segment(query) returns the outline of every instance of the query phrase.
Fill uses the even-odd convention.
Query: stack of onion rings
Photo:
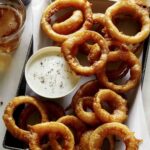
[[[56,0],[47,7],[43,14],[41,21],[41,25],[44,32],[53,40],[61,43],[57,43],[62,47],[62,53],[73,71],[78,74],[85,76],[96,75],[98,79],[87,82],[78,89],[72,100],[72,107],[76,116],[64,116],[65,114],[62,108],[57,107],[58,105],[49,105],[49,102],[39,102],[33,98],[29,97],[17,97],[9,103],[4,113],[3,118],[7,128],[15,137],[28,143],[31,150],[40,149],[47,149],[51,148],[52,150],[61,149],[69,150],[74,149],[89,150],[98,149],[102,146],[104,139],[113,134],[122,138],[126,145],[126,149],[137,149],[140,141],[136,139],[132,133],[126,126],[115,122],[124,122],[127,117],[127,110],[126,101],[119,95],[116,93],[125,93],[136,87],[140,80],[141,72],[141,66],[137,57],[134,55],[150,32],[150,21],[147,10],[142,7],[144,7],[143,3],[132,0],[122,0],[107,9],[105,14],[92,14],[91,5],[87,0]],[[140,20],[141,24],[141,31],[134,36],[128,36],[118,30],[114,22],[114,17],[122,12],[125,13],[127,9],[127,14],[131,15],[136,20]],[[35,110],[30,104],[35,105],[41,114],[41,122],[48,122],[46,123],[40,123],[29,127],[29,131],[26,131],[28,118]],[[57,23],[52,24],[52,17],[57,11],[69,7],[73,7],[77,9],[71,14],[65,14],[62,18],[58,18]],[[19,127],[15,124],[13,117],[14,109],[19,105],[25,103],[26,108],[21,112]],[[90,66],[82,66],[78,61],[76,57],[79,51],[84,52],[88,59]],[[116,79],[119,79],[125,76],[130,68],[131,76],[128,82],[124,85],[117,85],[111,82]],[[110,109],[114,110],[113,114],[106,112],[100,104],[104,101],[110,103]],[[117,69],[109,70],[106,65],[111,62],[117,62],[121,62]],[[89,31],[92,29],[93,23],[95,24],[102,25],[102,29],[94,31]],[[48,143],[41,145],[40,140],[48,133]],[[110,149],[114,150],[114,138],[109,139]],[[64,139],[64,145],[59,144],[58,140],[61,134]],[[72,133],[68,127],[74,128],[77,133],[77,139]],[[87,44],[88,40],[93,40],[95,44]],[[91,126],[93,131],[86,134],[83,133],[87,130],[91,130]],[[90,108],[93,112],[85,112],[86,108]],[[81,50],[80,49],[81,44],[85,49]],[[51,122],[53,119],[58,121],[54,122]],[[57,113],[56,117],[52,115]]]
[[[78,99],[81,98],[90,96],[94,96],[99,90],[101,87],[98,81],[99,80],[92,80],[90,81],[89,81],[82,85],[80,87],[76,92],[72,99],[72,101],[71,105],[73,110],[75,110],[75,106]]]
[[[93,110],[93,102],[94,98],[92,97],[85,97],[77,99],[75,107],[75,112],[78,117],[84,122],[92,126],[94,126],[100,124],[101,124],[99,119],[97,117],[95,113],[90,111],[90,112],[85,111],[84,109],[87,108],[91,108],[89,109]]]
[[[96,124],[92,124],[92,122],[88,123],[85,119],[90,119],[86,116],[84,120],[81,116],[81,120],[74,116],[70,116],[68,115],[60,118],[55,122],[48,122],[48,120],[47,113],[44,120],[41,121],[47,121],[46,123],[41,123],[34,125],[28,125],[29,131],[27,131],[20,129],[18,130],[16,125],[13,127],[14,131],[9,130],[11,126],[7,125],[9,124],[13,124],[11,122],[13,122],[7,114],[9,111],[14,112],[9,110],[11,106],[13,110],[14,109],[19,105],[23,103],[32,104],[39,108],[38,109],[42,114],[41,114],[41,118],[43,118],[41,107],[42,107],[46,114],[45,108],[44,105],[48,105],[48,101],[43,105],[39,102],[33,98],[26,96],[20,96],[22,97],[17,97],[12,100],[6,108],[6,109],[3,116],[5,122],[8,129],[15,137],[24,141],[29,144],[29,146],[31,150],[40,149],[47,149],[51,148],[52,150],[61,149],[69,150],[74,149],[76,150],[81,149],[86,144],[85,139],[87,139],[91,140],[91,136],[85,136],[84,138],[84,132],[86,132],[88,128],[91,129],[91,128],[85,126],[84,122],[88,124],[88,125],[92,125],[92,128],[96,126],[101,125],[101,121],[97,118],[98,119],[94,119],[98,122]],[[99,95],[95,93],[97,93],[99,89],[100,88],[99,83],[97,80],[93,80],[86,83],[82,86],[80,88],[82,92],[77,91],[76,96],[75,109],[77,108],[78,102],[79,101],[80,103],[84,103],[84,99],[89,101],[86,102],[90,103],[93,102],[89,99],[94,99],[94,95]],[[112,136],[111,137],[107,137],[109,144],[109,149],[112,150],[114,149],[114,140]],[[48,142],[45,144],[41,143],[42,138],[46,135],[48,135]],[[72,133],[70,129],[68,128],[75,129],[75,133],[77,133],[77,139],[75,135],[75,141]],[[58,143],[58,139],[63,136],[64,141],[63,145]],[[88,91],[89,87],[93,87],[93,91]],[[93,96],[93,98],[87,97],[83,97],[87,95]],[[91,145],[87,144],[87,149],[89,149]],[[31,106],[31,105],[27,105],[27,108]],[[19,131],[24,131],[24,135],[22,132]],[[9,119],[11,121],[9,122],[8,122]],[[15,105],[13,104],[11,103],[15,103]]]
[[[101,89],[92,97],[83,97],[76,99],[76,101],[74,104],[74,109],[75,113],[81,120],[87,124],[92,126],[99,125],[103,123],[112,122],[124,122],[127,118],[127,103],[125,99],[124,99],[119,95],[111,90],[107,89]],[[112,107],[113,111],[113,113],[111,114],[102,107],[102,105],[104,102],[108,102]],[[87,113],[86,108],[90,108],[92,111],[88,112]]]
[[[92,25],[93,21],[92,17],[92,13],[91,6],[89,2],[85,0],[71,0],[73,1],[67,0],[56,0],[47,7],[44,12],[41,21],[41,26],[43,30],[47,35],[49,38],[54,40],[58,42],[63,42],[71,36],[72,34],[67,35],[63,35],[55,32],[52,28],[51,23],[50,25],[51,20],[50,17],[56,12],[60,9],[66,8],[69,7],[74,7],[82,11],[84,15],[85,20],[80,30],[86,29],[90,29]]]
[[[95,70],[98,65],[99,68],[103,68],[107,60],[107,55],[109,51],[107,45],[106,41],[105,40],[101,35],[97,33],[92,31],[85,30],[83,31],[79,31],[74,34],[75,35],[71,37],[65,41],[62,45],[62,52],[71,69],[76,73],[78,74],[87,76],[92,75],[96,73],[96,70]],[[82,44],[88,40],[92,40],[91,39],[98,44],[98,45],[101,49],[101,55],[98,61],[96,61],[90,66],[82,66],[78,61],[75,56],[72,55],[73,51],[75,46],[78,46]]]

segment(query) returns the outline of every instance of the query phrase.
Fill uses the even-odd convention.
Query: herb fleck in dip
[[[45,53],[35,58],[26,69],[28,81],[30,82],[29,84],[35,92],[41,95],[42,96],[54,98],[57,97],[61,97],[65,95],[74,88],[77,83],[79,79],[79,77],[72,72],[69,67],[67,63],[64,59],[59,50],[54,53]]]

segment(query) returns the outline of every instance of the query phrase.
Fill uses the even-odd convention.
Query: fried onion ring
[[[126,100],[124,99],[119,95],[111,90],[107,89],[101,89],[96,95],[94,99],[93,106],[94,111],[96,115],[99,119],[100,120],[105,123],[112,122],[121,122],[121,123],[125,121],[127,118],[127,108],[126,104],[127,104]],[[104,102],[108,102],[114,109],[113,113],[111,114],[103,108],[102,107],[102,103]]]
[[[101,150],[104,139],[110,135],[115,135],[121,138],[125,144],[126,146],[126,150],[137,150],[140,142],[141,142],[140,140],[136,139],[133,132],[131,132],[127,126],[120,123],[119,123],[113,122],[115,123],[107,123],[98,127],[98,128],[94,130],[90,137],[89,144],[89,150]]]
[[[99,25],[99,28],[96,28],[93,30],[99,33],[107,40],[110,39],[108,40],[112,39],[112,38],[109,33],[106,27],[106,19],[105,14],[101,13],[94,13],[93,16],[93,24],[98,25]]]
[[[8,105],[6,106],[3,117],[4,122],[7,128],[11,134],[15,137],[28,143],[30,140],[30,132],[22,129],[17,126],[13,117],[13,114],[15,110],[17,107],[18,106],[24,104],[31,104],[35,106],[37,108],[41,115],[41,121],[44,122],[48,121],[48,118],[45,111],[45,108],[42,103],[36,100],[35,98],[27,96],[18,96],[20,97],[16,97],[10,101]]]
[[[82,137],[81,135],[79,146],[80,150],[89,150],[89,140],[91,135],[93,131],[94,130],[90,130],[82,134]]]
[[[138,43],[134,44],[123,43],[119,41],[113,40],[112,39],[107,41],[109,46],[109,49],[110,51],[119,50],[131,51],[131,52],[135,53],[140,50],[138,49],[141,49],[142,43]]]
[[[125,51],[130,51],[137,54],[135,55],[138,55],[141,51],[141,49],[142,43],[134,44],[128,44],[128,45],[124,43],[114,40],[110,40],[108,41],[107,41],[109,48],[110,51],[114,51],[118,50]],[[109,80],[114,81],[112,80],[117,80],[122,78],[128,73],[129,69],[129,68],[126,63],[123,62],[119,64],[119,67],[118,65],[116,69],[116,67],[112,69],[109,69],[106,65],[106,75],[107,75]],[[88,61],[91,63],[92,63],[97,60],[98,60],[98,59],[101,54],[99,46],[96,44],[92,45],[88,44],[85,44],[84,47],[86,51],[87,52],[89,53],[88,57]],[[108,65],[110,64],[108,63],[107,63]]]
[[[87,44],[88,48],[89,46],[89,51],[90,51],[88,55],[88,61],[92,64],[96,61],[98,61],[101,55],[101,51],[99,46],[98,45],[98,44],[91,45]]]
[[[126,83],[122,85],[118,85],[112,82],[110,82],[105,72],[105,68],[97,70],[97,77],[100,83],[104,85],[106,87],[119,93],[124,93],[136,87],[140,80],[141,74],[141,65],[138,59],[132,52],[126,51],[112,51],[114,52],[110,52],[108,56],[108,60],[107,61],[109,62],[122,61],[127,63],[130,69],[130,78]]]
[[[117,80],[122,78],[128,73],[129,69],[129,68],[126,63],[122,62],[123,63],[119,63],[121,64],[116,68],[109,70],[107,66],[106,69],[106,73],[109,79],[112,80]],[[133,53],[133,49],[129,48],[126,44],[115,40],[110,40],[108,41],[107,41],[109,46],[109,50],[112,51],[120,50],[121,51],[132,51]]]
[[[80,139],[80,145],[79,143],[80,150],[89,150],[89,143],[90,137],[93,132],[93,130],[90,130],[88,131],[83,134],[82,135]],[[114,140],[112,136],[108,136],[107,139],[109,143],[109,150],[114,150],[115,146]]]
[[[75,107],[75,112],[78,117],[84,122],[88,124],[93,126],[95,125],[99,125],[100,123],[100,121],[95,114],[95,112],[91,112],[91,111],[89,112],[84,110],[84,108],[91,108],[89,109],[93,110],[93,102],[94,98],[92,97],[85,97],[77,99]]]
[[[99,25],[103,27],[105,27],[105,15],[101,13],[94,13],[93,16],[93,27],[94,25],[94,24]],[[95,48],[99,45],[95,44],[93,45],[85,43],[85,44],[82,45],[81,53],[82,51],[83,53],[88,55],[90,52],[90,56],[92,54],[92,50],[94,46]],[[102,30],[101,33],[99,27],[98,30],[92,29],[95,31],[103,35],[102,33],[104,32]],[[89,58],[91,57],[89,56],[88,60],[91,60]]]
[[[32,105],[29,105],[25,106],[25,107],[21,112],[19,116],[18,122],[18,126],[22,129],[27,130],[27,122],[30,117],[31,116],[36,112],[36,108]]]
[[[122,78],[128,73],[129,69],[127,65],[125,64],[127,63],[121,63],[118,67],[110,70],[106,65],[106,73],[109,79],[112,80],[116,80]],[[99,59],[100,55],[101,55],[101,51],[98,45],[96,44],[92,45],[88,44],[85,44],[84,47],[87,52],[88,50],[89,55],[88,53],[88,60],[91,64]],[[113,46],[113,50],[115,47],[115,50],[123,50],[128,51],[129,49],[126,45],[120,42],[116,41],[107,41],[109,46],[109,48],[111,51]]]
[[[108,30],[112,37],[122,42],[129,43],[135,44],[133,43],[139,43],[145,40],[148,36],[150,32],[150,20],[148,12],[139,6],[132,2],[128,1],[119,1],[107,9],[105,14],[106,16],[106,26]],[[117,13],[126,13],[128,12],[131,16],[132,14],[135,19],[139,19],[141,23],[141,31],[136,34],[137,35],[131,36],[125,35],[125,34],[120,32],[116,26],[114,24],[112,20],[113,20],[113,16],[117,15]]]
[[[135,3],[141,7],[145,8],[146,6],[147,8],[146,0],[130,0],[131,1],[129,2]],[[129,1],[129,0],[123,0],[125,1]]]
[[[101,68],[103,68],[107,60],[107,55],[109,51],[107,44],[104,38],[99,34],[93,31],[83,30],[84,31],[79,31],[74,34],[75,35],[71,37],[65,41],[62,45],[62,52],[64,56],[72,70],[78,74],[87,76],[92,75],[96,73],[96,70],[95,70],[97,66]],[[75,45],[77,46],[82,44],[88,40],[92,40],[91,39],[98,44],[98,45],[101,49],[101,55],[98,61],[96,61],[90,66],[82,66],[78,61],[75,56],[72,55],[72,51]]]
[[[73,12],[72,16],[71,16],[67,19],[64,21],[60,23],[54,23],[52,27],[52,29],[56,32],[60,34],[69,34],[75,32],[78,28],[79,30],[79,28],[83,22],[84,18],[83,17],[82,11],[78,10],[77,10]]]
[[[140,43],[134,44],[128,44],[120,42],[115,40],[110,40],[112,41],[108,41],[109,49],[111,51],[117,50],[126,51],[130,51],[136,54],[136,56],[139,52],[140,54],[142,44],[141,43],[139,44]],[[121,64],[116,68],[109,70],[107,66],[106,69],[106,73],[108,77],[111,81],[113,80],[117,80],[122,78],[128,73],[129,69],[129,68],[126,63],[122,62],[123,63],[119,63]]]
[[[75,110],[75,106],[78,99],[84,97],[90,96],[94,96],[99,90],[100,89],[100,85],[98,81],[99,80],[93,80],[89,81],[80,86],[80,87],[76,92],[72,99],[72,101],[71,105],[73,110]]]
[[[51,16],[56,12],[61,9],[69,7],[74,7],[81,10],[83,13],[85,20],[80,30],[86,29],[90,29],[93,23],[92,14],[91,5],[88,1],[82,0],[71,0],[73,1],[67,0],[56,0],[47,7],[44,12],[41,21],[41,26],[43,30],[47,35],[49,38],[55,41],[63,43],[61,42],[63,42],[70,37],[73,33],[68,35],[62,35],[55,32],[52,28],[51,23],[50,25],[51,20]]]
[[[47,123],[43,123],[32,126],[29,127],[31,132],[32,133],[30,137],[29,146],[31,150],[41,150],[40,144],[40,140],[43,136],[48,134],[49,135],[56,135],[54,134],[59,135],[63,137],[64,141],[63,149],[66,150],[73,150],[74,144],[74,138],[71,132],[68,127],[61,123],[55,122],[45,122]]]
[[[128,72],[129,70],[128,65],[127,67],[126,63],[122,63],[116,68],[112,69],[108,69],[108,67],[106,67],[106,73],[109,79],[111,80],[115,80],[123,78]],[[84,47],[84,52],[88,52],[89,53],[88,56],[88,61],[92,64],[94,62],[98,60],[101,54],[101,52],[99,46],[96,44],[92,45],[88,44],[85,44]],[[114,41],[113,46],[117,44],[116,50],[127,50],[129,49],[125,46],[121,46],[121,43],[119,42],[115,42]],[[109,43],[110,45],[110,42]]]
[[[64,116],[58,119],[57,122],[63,123],[64,124],[70,128],[71,129],[73,129],[73,133],[77,136],[75,136],[74,135],[76,144],[78,144],[81,136],[87,129],[84,123],[78,118],[74,116],[70,115],[65,115],[67,116]]]
[[[48,117],[49,121],[53,121],[56,120],[61,117],[65,115],[65,111],[64,111],[63,107],[61,107],[58,103],[54,102],[47,101],[43,101],[42,104],[44,105],[45,109],[46,112]],[[32,116],[35,112],[36,114],[36,109],[35,107],[31,105],[27,105],[21,112],[19,116],[18,122],[18,126],[21,128],[26,130],[27,128],[27,122],[31,115]]]

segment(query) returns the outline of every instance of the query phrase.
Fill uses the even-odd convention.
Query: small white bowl
[[[29,86],[34,92],[40,96],[47,98],[53,99],[57,98],[61,98],[71,93],[75,88],[80,79],[80,77],[78,76],[73,72],[71,70],[61,53],[61,48],[52,46],[50,47],[46,47],[41,49],[31,56],[27,63],[25,67],[25,77],[27,82]]]

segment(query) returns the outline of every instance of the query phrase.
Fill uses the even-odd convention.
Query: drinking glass
[[[21,0],[0,0],[0,52],[5,53],[11,53],[17,49],[19,45],[20,41],[21,35],[23,31],[24,26],[26,17],[26,10],[24,5]]]

